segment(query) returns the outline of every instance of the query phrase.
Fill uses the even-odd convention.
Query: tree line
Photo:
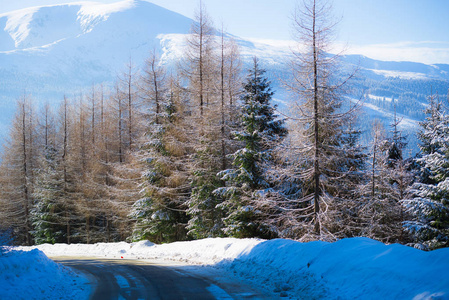
[[[140,71],[130,62],[112,87],[93,86],[89,92],[64,98],[57,111],[48,105],[38,110],[26,94],[17,101],[17,109],[0,163],[0,229],[13,231],[17,244],[64,243],[83,243],[148,240],[159,243],[214,237],[292,238],[303,241],[332,240],[348,237],[365,236],[389,243],[411,244],[424,250],[448,246],[449,208],[447,199],[448,139],[447,118],[441,102],[433,95],[420,133],[421,153],[418,159],[404,159],[401,153],[407,142],[398,129],[399,119],[394,117],[389,131],[378,122],[373,123],[373,139],[370,145],[360,145],[356,114],[361,104],[346,104],[347,85],[354,73],[339,81],[337,57],[328,54],[334,24],[330,23],[328,4],[311,0],[295,13],[293,25],[299,42],[291,63],[291,76],[283,80],[292,97],[288,112],[279,112],[272,103],[273,91],[264,69],[255,57],[249,70],[243,71],[237,43],[214,27],[203,6],[199,6],[183,55],[175,71],[166,69],[154,51]]]

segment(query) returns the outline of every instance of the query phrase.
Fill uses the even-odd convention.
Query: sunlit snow
[[[398,244],[388,245],[366,238],[351,238],[332,243],[318,241],[306,243],[280,239],[274,240],[218,238],[158,245],[145,241],[134,243],[100,243],[91,245],[71,244],[42,245],[35,247],[19,247],[23,250],[39,249],[50,256],[68,255],[73,256],[92,256],[122,259],[160,259],[181,261],[203,266],[204,270],[213,268],[231,276],[236,276],[253,282],[253,284],[294,299],[447,299],[449,295],[449,248],[426,252]],[[24,281],[17,288],[19,293],[30,285],[39,285],[40,281]],[[9,276],[1,275],[0,286],[9,284],[15,275]],[[23,267],[35,272],[34,261],[26,260]],[[5,262],[9,259],[3,256],[0,274],[5,274]],[[47,280],[44,272],[40,272],[42,279],[35,276],[36,280]]]
[[[380,75],[387,77],[397,78],[404,79],[428,79],[429,77],[427,74],[415,72],[395,71],[388,70],[384,70],[368,69],[374,73]]]
[[[75,273],[70,269],[58,264],[47,258],[45,254],[38,250],[26,249],[29,251],[15,251],[7,252],[0,256],[0,299],[83,299],[87,299],[91,289],[88,281],[85,277]]]

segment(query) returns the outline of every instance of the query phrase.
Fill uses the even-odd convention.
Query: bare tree
[[[199,6],[195,13],[195,22],[192,23],[191,29],[186,41],[187,46],[186,51],[186,59],[182,64],[181,71],[183,75],[189,82],[189,90],[194,102],[198,109],[199,117],[199,121],[203,122],[203,116],[205,107],[211,102],[211,97],[213,94],[213,79],[215,75],[215,61],[213,56],[213,52],[215,48],[215,30],[203,4],[200,2]]]
[[[241,61],[238,46],[234,39],[227,37],[222,27],[220,35],[219,61],[218,65],[219,69],[218,90],[219,98],[218,104],[220,113],[219,125],[220,129],[221,155],[221,169],[224,170],[229,167],[229,162],[227,156],[234,151],[236,142],[231,133],[237,126],[236,122],[238,113],[237,103],[237,98],[242,92],[241,81],[242,83],[241,72]]]
[[[150,121],[160,125],[161,121],[160,118],[164,108],[163,106],[164,96],[166,92],[165,79],[166,81],[166,70],[162,65],[161,67],[160,58],[154,49],[149,58],[145,62],[142,75],[140,88],[142,97],[144,101],[143,110],[144,108],[143,116]]]
[[[293,149],[299,159],[294,163],[298,168],[297,172],[302,182],[302,197],[297,200],[297,217],[307,224],[313,225],[313,232],[307,229],[299,235],[310,234],[323,238],[335,238],[331,232],[330,225],[323,227],[323,223],[332,223],[328,208],[335,205],[336,201],[344,196],[343,190],[350,188],[339,184],[343,178],[353,171],[359,163],[344,145],[349,142],[348,133],[346,129],[353,121],[354,106],[348,105],[349,111],[344,111],[344,100],[345,84],[354,74],[346,75],[341,81],[336,67],[338,56],[333,56],[328,53],[335,24],[331,22],[330,12],[332,7],[325,1],[313,0],[305,0],[302,6],[296,10],[293,20],[293,24],[298,44],[291,65],[293,72],[291,82],[287,83],[294,97],[292,109],[297,115],[290,119],[296,123],[293,130],[295,137],[290,140],[295,143]]]
[[[135,139],[138,135],[136,116],[135,113],[138,105],[137,82],[137,71],[130,57],[130,60],[126,66],[126,70],[118,77],[117,84],[117,93],[123,107],[121,111],[123,119],[123,126],[125,126],[126,142],[126,150],[132,149]]]
[[[29,97],[24,95],[21,99],[17,101],[17,110],[11,127],[10,138],[5,147],[1,163],[2,174],[6,175],[1,177],[1,197],[4,204],[1,211],[2,223],[2,228],[13,228],[17,237],[17,242],[29,245],[33,244],[31,233],[32,228],[31,223],[31,212],[33,204],[33,184],[35,180],[33,167],[37,165],[35,138],[35,120],[34,111]]]

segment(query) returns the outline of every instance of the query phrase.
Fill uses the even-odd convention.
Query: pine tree
[[[398,127],[402,120],[397,118],[396,109],[396,105],[394,105],[394,117],[393,122],[390,126],[392,127],[392,136],[388,140],[388,163],[389,167],[393,167],[399,163],[404,160],[403,155],[403,151],[407,144],[406,137],[402,136],[401,132],[399,131]]]
[[[429,99],[430,104],[426,111],[427,116],[426,120],[420,123],[421,129],[418,135],[421,142],[419,146],[421,151],[421,157],[416,160],[420,166],[420,177],[418,182],[414,183],[411,190],[412,197],[402,201],[408,211],[413,215],[413,219],[405,222],[405,226],[408,231],[414,235],[415,239],[414,246],[421,249],[430,250],[449,246],[449,117],[444,110],[441,102],[433,95]]]
[[[399,201],[396,197],[397,191],[397,187],[394,181],[394,176],[396,172],[395,166],[390,165],[391,161],[389,157],[391,146],[390,140],[386,136],[385,130],[380,121],[375,120],[373,127],[373,140],[370,150],[366,182],[360,185],[360,189],[358,211],[358,216],[361,220],[361,224],[355,234],[368,237],[387,243],[394,243],[400,241],[402,234],[402,226],[401,222],[402,210]]]
[[[396,112],[396,103],[394,106],[394,116],[393,121],[390,125],[391,129],[391,137],[386,141],[387,153],[387,160],[385,164],[387,168],[385,176],[388,180],[390,192],[389,194],[391,207],[388,210],[391,236],[389,237],[390,241],[404,243],[411,239],[403,227],[403,223],[408,216],[401,203],[401,201],[407,199],[409,196],[409,188],[413,182],[413,175],[411,171],[412,161],[411,159],[405,159],[403,152],[407,144],[407,137],[402,135],[401,131],[398,128],[402,120],[397,117]]]
[[[220,205],[223,201],[222,195],[213,192],[215,189],[222,186],[222,181],[215,175],[221,171],[218,164],[220,155],[217,147],[203,140],[201,147],[194,155],[193,160],[191,182],[192,189],[190,197],[187,203],[189,204],[188,213],[190,216],[188,223],[189,234],[193,237],[198,239],[201,238],[223,236],[223,223],[224,211]]]
[[[124,149],[121,149],[125,152],[130,149],[132,149],[136,136],[139,136],[138,120],[137,119],[136,111],[139,104],[139,99],[137,91],[137,71],[130,57],[130,62],[126,64],[126,69],[117,79],[116,85],[117,91],[117,97],[119,97],[120,105],[119,103],[121,116],[120,117],[122,130]]]
[[[66,229],[63,219],[64,213],[67,207],[64,207],[62,199],[64,198],[63,177],[57,155],[57,151],[52,145],[48,145],[44,151],[39,172],[38,172],[35,191],[33,193],[35,204],[31,212],[32,216],[33,232],[33,236],[36,244],[51,243],[62,243],[66,241]]]
[[[188,204],[188,213],[190,217],[188,226],[189,234],[195,238],[202,238],[212,236],[222,236],[223,219],[223,212],[218,206],[223,200],[218,195],[212,194],[214,190],[223,184],[216,175],[223,167],[222,119],[222,105],[220,89],[220,65],[217,54],[217,44],[215,40],[215,30],[201,2],[196,14],[196,22],[192,24],[191,33],[188,37],[187,41],[186,58],[183,65],[182,74],[188,81],[188,90],[190,97],[190,135],[192,142],[190,146],[194,150],[190,165],[192,190]]]
[[[228,215],[224,220],[226,227],[225,234],[241,238],[250,237],[256,237],[269,238],[277,235],[272,231],[266,222],[267,216],[262,215],[262,211],[258,209],[257,191],[270,188],[264,174],[265,170],[272,161],[272,151],[287,133],[283,120],[278,120],[274,111],[276,107],[271,104],[273,94],[268,79],[264,76],[265,70],[260,68],[257,58],[254,58],[254,64],[247,77],[242,97],[241,130],[234,133],[235,137],[241,142],[243,147],[231,155],[233,168],[223,171],[218,174],[228,185],[213,192],[227,199],[220,206],[225,208]]]
[[[98,119],[96,145],[95,149],[97,161],[95,163],[97,191],[100,203],[99,203],[101,215],[96,217],[100,220],[97,221],[101,224],[99,229],[101,238],[105,242],[116,241],[121,240],[119,234],[120,220],[117,216],[117,207],[114,190],[113,169],[113,164],[116,157],[116,152],[115,148],[117,137],[115,126],[116,122],[115,117],[116,113],[112,107],[112,100],[106,96],[102,84],[100,87],[99,99],[97,101],[99,107],[97,108],[98,114],[96,118]]]
[[[188,183],[188,153],[186,149],[187,139],[183,124],[185,117],[183,101],[183,93],[173,78],[169,89],[165,88],[162,80],[165,72],[161,69],[154,69],[148,73],[152,79],[152,93],[146,93],[156,106],[156,111],[152,113],[141,149],[134,154],[142,164],[142,171],[141,189],[143,197],[134,203],[130,216],[135,222],[132,239],[137,240],[146,239],[159,243],[183,240],[187,238],[185,227],[187,223],[186,202],[188,198],[190,187]],[[150,105],[150,109],[154,108],[154,105]]]
[[[60,160],[58,156],[58,151],[55,146],[57,129],[54,116],[48,103],[44,108],[42,113],[38,121],[37,133],[39,158],[36,170],[36,178],[33,195],[34,201],[33,209],[31,210],[33,230],[33,237],[36,244],[61,242],[65,242],[65,227],[62,218],[64,207],[62,206],[63,190],[63,184]]]
[[[215,32],[213,25],[204,5],[200,1],[198,9],[195,12],[195,22],[192,23],[190,32],[186,39],[186,44],[185,59],[181,61],[181,67],[180,71],[182,76],[187,79],[190,96],[192,103],[196,108],[192,113],[196,114],[196,121],[203,126],[206,123],[204,119],[205,111],[206,107],[212,102],[215,95],[215,87],[214,85],[216,77],[216,61],[214,53],[216,49]]]

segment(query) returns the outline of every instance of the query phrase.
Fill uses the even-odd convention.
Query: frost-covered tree
[[[216,50],[215,31],[211,19],[207,13],[204,5],[200,2],[198,9],[195,12],[195,22],[192,23],[190,32],[186,39],[185,59],[181,60],[181,73],[188,82],[188,89],[192,102],[196,109],[191,112],[196,114],[199,122],[205,123],[203,117],[205,113],[205,109],[213,100],[215,89],[214,82],[216,78],[216,60],[214,56],[214,51]]]
[[[420,123],[421,129],[418,135],[421,142],[419,146],[421,151],[421,157],[417,159],[420,168],[418,181],[414,183],[411,190],[412,196],[408,199],[402,201],[408,211],[413,215],[413,219],[405,222],[406,229],[414,235],[415,239],[414,246],[418,248],[428,250],[445,247],[449,247],[449,117],[443,108],[442,104],[433,94],[429,99],[429,107],[426,109],[427,119]]]
[[[303,221],[302,225],[298,223],[299,236],[310,234],[319,238],[335,238],[331,228],[338,219],[339,207],[350,192],[355,186],[348,185],[348,178],[355,174],[360,164],[360,156],[354,152],[360,152],[360,146],[353,149],[347,147],[351,141],[350,135],[347,129],[354,123],[354,107],[345,103],[344,93],[347,81],[351,78],[352,74],[347,75],[343,81],[337,81],[336,56],[329,55],[330,40],[334,27],[329,18],[330,7],[325,1],[307,0],[294,16],[294,27],[300,47],[295,53],[292,62],[292,78],[287,84],[290,89],[295,100],[290,110],[297,113],[291,119],[294,123],[292,133],[292,143],[295,158],[292,162],[301,181],[301,195],[296,201],[297,219]]]
[[[66,243],[70,244],[72,241],[72,236],[78,233],[74,230],[79,219],[74,204],[77,197],[76,189],[75,187],[76,183],[74,179],[72,152],[73,152],[74,143],[72,143],[72,139],[73,135],[72,128],[73,119],[71,107],[69,100],[65,95],[59,111],[58,122],[59,129],[56,138],[56,143],[60,149],[60,162],[62,170],[63,190],[64,200],[63,204],[65,208],[63,215],[63,220],[65,227],[65,231]]]
[[[90,93],[87,97],[87,101],[85,109],[86,117],[86,131],[84,139],[87,144],[86,150],[88,157],[83,177],[81,178],[82,186],[78,187],[82,195],[83,211],[85,218],[86,243],[92,243],[111,240],[112,220],[114,216],[109,193],[110,185],[110,167],[108,164],[107,141],[111,139],[110,129],[105,127],[108,117],[108,110],[105,106],[105,101],[104,92],[102,86],[92,86]]]
[[[48,103],[44,108],[38,120],[37,133],[39,158],[36,173],[36,178],[33,195],[34,199],[33,209],[31,209],[33,230],[33,237],[36,244],[61,242],[65,242],[65,227],[62,219],[63,209],[62,205],[63,193],[63,179],[59,153],[55,146],[57,129],[54,116]]]
[[[196,22],[192,24],[191,32],[187,40],[186,57],[182,65],[181,73],[188,83],[187,89],[189,93],[190,114],[189,119],[190,126],[189,133],[192,142],[190,146],[194,151],[190,164],[192,192],[188,204],[188,213],[190,217],[188,226],[189,232],[193,237],[198,238],[223,235],[222,229],[223,225],[222,221],[223,213],[217,205],[223,201],[220,197],[212,193],[216,188],[221,186],[222,182],[216,175],[227,162],[223,160],[223,147],[226,152],[226,146],[223,142],[223,113],[224,108],[220,90],[223,82],[221,74],[220,62],[218,52],[218,45],[215,40],[216,32],[201,2],[196,14]]]
[[[32,216],[33,234],[34,240],[36,244],[51,243],[61,243],[66,242],[66,227],[63,219],[65,210],[69,208],[64,206],[64,197],[63,176],[57,151],[53,145],[48,145],[44,151],[41,159],[40,168],[37,175],[36,186],[33,194],[35,203],[31,212]]]
[[[117,202],[114,175],[114,164],[117,160],[117,141],[116,120],[115,116],[117,115],[111,98],[106,96],[103,86],[100,86],[98,91],[97,108],[97,114],[96,118],[98,121],[96,125],[98,132],[94,149],[96,161],[92,165],[95,189],[97,194],[97,200],[99,211],[96,216],[99,234],[104,242],[116,241],[121,240],[120,233],[120,224],[122,220],[117,212],[122,210],[119,202]]]
[[[396,104],[394,107],[394,116],[392,124],[390,125],[392,129],[391,132],[392,136],[388,140],[388,163],[389,167],[393,167],[402,161],[403,161],[403,151],[407,144],[406,137],[403,136],[398,128],[402,120],[397,118],[396,109]]]
[[[411,159],[405,159],[403,152],[407,144],[407,137],[402,135],[399,126],[402,120],[397,117],[396,112],[396,105],[393,122],[389,125],[392,129],[390,132],[391,136],[386,140],[386,169],[385,176],[388,180],[390,193],[389,193],[391,208],[387,209],[389,213],[390,227],[391,236],[389,238],[389,242],[397,242],[404,243],[410,240],[410,237],[404,229],[402,225],[405,220],[408,216],[404,208],[401,204],[401,201],[408,198],[410,193],[409,189],[413,182],[414,178],[411,168],[413,163]]]
[[[185,240],[187,236],[186,224],[187,226],[186,203],[191,189],[188,180],[189,176],[187,143],[188,139],[184,125],[185,119],[184,94],[178,83],[173,79],[169,80],[169,89],[160,76],[165,77],[163,69],[154,69],[147,74],[153,79],[152,94],[147,94],[148,97],[153,99],[157,109],[152,113],[147,126],[147,130],[143,137],[141,149],[134,154],[141,164],[142,174],[140,188],[142,197],[134,203],[130,216],[135,221],[132,239],[136,240],[147,239],[158,243]],[[152,104],[149,109],[155,109]]]
[[[389,243],[400,242],[402,235],[402,208],[397,197],[397,183],[393,180],[396,173],[396,165],[390,165],[390,160],[389,156],[391,145],[386,135],[385,130],[379,120],[374,120],[372,133],[373,139],[369,149],[369,153],[367,165],[366,181],[359,185],[357,212],[355,220],[360,222],[353,227],[353,234],[364,236],[379,240],[385,243]]]
[[[25,96],[17,101],[17,110],[12,123],[9,139],[4,147],[1,162],[2,179],[1,186],[1,197],[3,204],[0,211],[1,222],[0,226],[4,228],[12,228],[18,243],[29,245],[33,243],[31,234],[32,228],[31,211],[34,203],[33,196],[33,191],[35,180],[35,167],[37,166],[36,131],[36,120],[33,106],[29,97]]]
[[[167,84],[168,80],[165,67],[162,64],[159,56],[154,50],[146,60],[141,77],[139,88],[141,92],[142,102],[142,111],[140,113],[144,118],[144,126],[148,131],[148,127],[152,124],[160,124],[164,121],[160,118],[165,116],[166,111],[165,110],[166,102],[165,98],[167,91]]]
[[[130,57],[130,59],[121,75],[118,77],[116,82],[117,86],[117,94],[116,96],[120,98],[120,102],[121,122],[124,146],[124,151],[126,151],[133,148],[135,138],[139,135],[138,120],[138,116],[136,112],[139,105],[139,99],[137,87],[137,71]]]
[[[283,126],[284,121],[279,119],[275,112],[275,106],[271,104],[273,94],[268,79],[264,76],[265,70],[260,68],[257,58],[254,58],[254,63],[247,76],[243,94],[241,98],[242,104],[240,118],[240,129],[233,134],[241,143],[242,147],[231,155],[233,168],[222,171],[218,174],[226,183],[226,187],[219,188],[213,192],[227,199],[219,206],[225,208],[227,215],[223,220],[226,226],[224,230],[227,235],[243,238],[248,237],[258,237],[269,238],[277,235],[267,224],[267,216],[263,214],[257,202],[258,200],[256,192],[270,187],[264,173],[272,162],[273,150],[287,133],[287,129]]]

